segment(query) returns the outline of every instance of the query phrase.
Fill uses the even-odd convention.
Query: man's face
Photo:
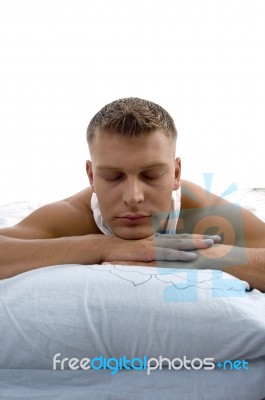
[[[174,159],[174,143],[172,139],[167,137],[160,131],[156,131],[145,136],[135,137],[123,137],[119,135],[104,133],[95,136],[91,148],[92,162],[87,161],[87,172],[92,189],[97,195],[101,213],[104,220],[116,236],[126,239],[139,239],[153,235],[152,222],[152,214],[159,212],[170,212],[171,208],[172,191],[179,188],[180,180],[180,158]]]

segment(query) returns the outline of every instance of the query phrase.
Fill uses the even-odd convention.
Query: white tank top
[[[179,216],[181,205],[181,188],[172,192],[172,208],[168,216],[167,220],[166,229],[165,234],[175,234]],[[95,222],[98,227],[104,234],[108,235],[112,234],[112,230],[104,221],[99,208],[98,199],[96,193],[93,192],[91,199],[91,208],[93,212]]]

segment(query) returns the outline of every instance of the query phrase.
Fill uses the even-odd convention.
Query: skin
[[[156,131],[148,135],[128,138],[105,132],[96,135],[91,145],[91,161],[87,161],[86,166],[90,187],[66,199],[45,206],[36,211],[15,226],[0,230],[0,280],[28,270],[44,266],[67,263],[92,264],[108,262],[132,265],[141,265],[156,266],[158,259],[168,261],[175,268],[214,268],[221,269],[249,282],[251,286],[265,291],[265,272],[264,268],[265,250],[265,224],[248,211],[240,208],[240,224],[234,217],[238,211],[238,207],[192,183],[181,179],[181,160],[173,156],[174,142],[162,132]],[[176,234],[189,236],[177,236],[163,241],[159,238],[154,238],[150,215],[155,212],[170,212],[172,191],[177,189],[181,186],[181,211]],[[93,191],[97,194],[102,215],[105,221],[113,231],[113,235],[103,235],[95,223],[91,209],[91,198]],[[224,233],[221,245],[216,238],[209,245],[204,240],[204,234],[214,226],[217,231],[209,234]],[[195,261],[180,262],[185,251],[193,249],[196,256]],[[139,213],[147,216],[133,222],[124,215]],[[236,249],[236,261],[231,259],[231,248]],[[220,219],[220,210],[224,206],[225,212]],[[243,256],[247,252],[247,261]],[[224,261],[220,267],[220,258]]]
[[[151,135],[134,138],[127,138],[117,135],[113,136],[106,133],[96,136],[91,146],[92,162],[87,160],[87,172],[92,190],[98,195],[99,205],[104,220],[116,236],[126,239],[141,239],[153,235],[151,220],[151,215],[156,212],[168,212],[171,207],[172,191],[180,188],[180,177],[181,165],[180,158],[174,159],[172,149],[174,142],[163,134],[156,132]],[[140,222],[133,224],[121,217],[128,214],[142,214],[148,216],[138,221]],[[163,193],[163,196],[158,196],[157,193]]]

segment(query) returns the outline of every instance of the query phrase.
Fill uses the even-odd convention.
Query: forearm
[[[102,235],[88,235],[90,236],[69,237],[54,239],[35,239],[31,240],[17,239],[0,236],[0,279],[4,279],[34,269],[50,265],[69,264],[93,264],[102,262]]]
[[[124,259],[121,261],[117,260],[110,263],[114,264],[131,265],[144,265],[152,267],[186,269],[205,269],[220,270],[228,273],[240,279],[248,282],[251,288],[255,288],[265,293],[265,248],[247,248],[235,246],[219,245],[218,244],[212,246],[207,249],[193,250],[193,252],[198,256],[194,260],[184,262],[180,260],[175,261],[171,259],[161,258],[156,257],[155,261],[147,262],[137,261],[134,256],[129,262]],[[159,254],[156,251],[156,256]]]
[[[113,235],[91,234],[91,235],[67,237],[48,239],[20,239],[4,236],[0,236],[0,279],[8,278],[27,271],[46,266],[65,264],[100,264],[105,261],[109,261],[116,260],[120,256],[125,260],[130,260],[135,257],[139,260],[148,261],[154,259],[154,242],[152,237],[139,240],[124,240]]]
[[[251,288],[255,288],[261,291],[261,292],[265,292],[265,248],[250,248],[246,249],[247,253],[247,260],[246,264],[235,266],[228,266],[223,269],[226,272],[240,279],[248,282]]]
[[[251,288],[255,288],[265,293],[265,248],[249,248],[227,245],[217,245],[205,250],[203,250],[198,253],[198,257],[194,264],[194,268],[207,268],[226,272],[240,279],[248,282]],[[189,267],[192,267],[191,263]]]

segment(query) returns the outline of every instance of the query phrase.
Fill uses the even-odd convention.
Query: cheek
[[[105,214],[106,213],[110,213],[111,211],[118,203],[120,197],[118,192],[114,190],[111,190],[108,186],[103,184],[100,184],[95,186],[95,191],[97,195],[101,212]]]
[[[101,179],[95,175],[94,174],[94,179],[93,183],[94,189],[98,197],[98,198],[102,198],[102,194],[104,197],[104,194],[108,192],[105,182]]]
[[[171,193],[175,188],[176,181],[175,178],[174,174],[170,174],[160,187],[159,189],[158,187],[158,191],[165,196],[166,196]]]

